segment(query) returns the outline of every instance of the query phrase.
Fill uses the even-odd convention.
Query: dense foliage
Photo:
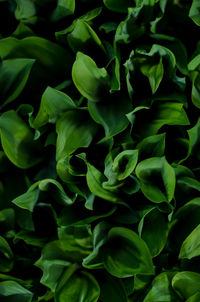
[[[200,39],[200,0],[169,0],[0,0],[0,301],[11,302],[51,301],[60,302],[200,302],[200,297],[200,145]]]

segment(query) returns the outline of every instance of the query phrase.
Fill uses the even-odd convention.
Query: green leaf
[[[106,182],[106,177],[97,169],[92,165],[88,163],[88,169],[86,177],[88,186],[91,192],[93,193],[97,196],[103,199],[113,202],[120,202],[120,200],[118,196],[113,192],[107,190],[103,188],[102,184],[105,180]]]
[[[53,123],[56,122],[59,117],[63,112],[68,111],[74,109],[76,109],[76,106],[72,99],[66,94],[53,88],[49,87],[47,87],[42,96],[39,112],[33,122],[33,126],[37,129],[49,122]]]
[[[44,179],[42,180],[37,182],[30,186],[26,193],[23,194],[11,201],[19,207],[28,211],[33,212],[35,206],[38,201],[40,196],[40,192],[44,192],[44,193],[49,191],[55,200],[60,203],[64,205],[68,205],[72,204],[74,200],[69,197],[65,192],[65,191],[62,186],[59,182],[53,179]]]
[[[56,22],[65,17],[70,15],[74,14],[75,8],[75,0],[57,0],[57,6],[53,12],[51,16],[51,20],[54,22]]]
[[[64,271],[66,267],[70,266],[71,262],[68,258],[68,254],[64,251],[60,241],[56,241],[50,242],[46,244],[44,248],[42,249],[41,256],[34,265],[38,267],[43,271],[43,275],[41,279],[40,278],[40,283],[46,286],[52,290],[54,292],[61,276]]]
[[[94,123],[89,117],[86,111],[82,110],[76,111],[72,110],[65,113],[60,117],[56,123],[56,131],[58,135],[56,145],[56,159],[59,160],[66,157],[75,151],[79,148],[84,147],[88,147],[92,141],[97,131],[97,127]]]
[[[67,40],[69,44],[69,45],[74,52],[80,51],[84,51],[88,50],[89,52],[90,47],[94,47],[95,50],[96,46],[97,46],[105,52],[104,46],[103,45],[100,39],[93,29],[92,28],[86,21],[82,15],[82,18],[77,19],[69,29],[70,33],[67,33]],[[71,32],[70,28],[72,28]]]
[[[128,11],[128,15],[125,20],[120,23],[117,28],[115,35],[115,41],[119,43],[124,43],[128,44],[129,43],[133,40],[135,40],[141,36],[145,33],[145,29],[144,25],[137,24],[137,22],[136,22],[139,17],[141,10],[142,7],[136,8],[130,8],[129,6]]]
[[[120,227],[113,227],[108,233],[108,240],[106,246],[106,252],[104,258],[104,265],[106,270],[112,275],[119,278],[131,277],[137,274],[154,274],[154,269],[150,252],[145,242],[134,232],[129,229],[124,228]]]
[[[159,134],[147,137],[142,140],[138,143],[137,148],[139,151],[139,158],[146,159],[144,158],[153,157],[160,157],[164,155],[165,147],[165,140],[166,134],[164,133],[160,134]]]
[[[172,217],[172,222],[169,235],[170,235],[169,240],[169,241],[173,248],[173,250],[177,250],[177,252],[179,252],[182,244],[186,237],[190,236],[189,235],[200,223],[199,214],[200,216],[200,198],[195,198],[188,202],[177,210]]]
[[[61,246],[65,251],[70,253],[70,252],[74,254],[73,257],[77,257],[75,258],[80,261],[81,260],[86,257],[90,253],[92,248],[91,233],[90,227],[87,225],[83,225],[79,226],[72,226],[62,227],[58,228],[58,237],[61,242]]]
[[[180,254],[179,253],[179,258],[184,259],[184,258],[191,259],[200,255],[200,245],[199,241],[200,229],[200,223],[190,234],[184,241],[181,247]]]
[[[200,56],[198,53],[189,63],[188,66],[189,72],[190,70],[189,76],[192,83],[192,89],[191,93],[192,99],[193,104],[198,108],[200,108],[199,96],[200,94],[200,76],[199,72]]]
[[[173,275],[170,273],[169,273],[164,272],[155,277],[155,278],[152,283],[151,289],[150,289],[143,302],[159,302],[161,301],[166,302],[175,302],[179,301],[178,297],[176,295],[173,291],[171,285],[171,279]]]
[[[100,289],[98,284],[95,278],[89,273],[85,271],[81,271],[75,272],[71,271],[71,267],[65,271],[65,272],[60,280],[56,289],[55,296],[55,302],[65,302],[66,300],[70,302],[97,302],[100,294]]]
[[[129,176],[133,171],[137,163],[138,155],[138,150],[125,150],[117,155],[114,160],[112,169],[116,174],[117,172],[117,179],[119,180],[123,180]]]
[[[2,281],[4,282],[0,282],[0,296],[2,300],[2,301],[11,302],[13,301],[18,302],[30,302],[32,301],[33,293],[20,285],[20,284],[15,281]]]
[[[172,286],[173,288],[182,299],[187,299],[196,293],[199,292],[200,274],[199,274],[195,272],[185,271],[181,271],[183,272],[179,272],[173,277],[172,282]]]
[[[146,243],[151,253],[152,257],[155,257],[161,253],[166,244],[168,235],[168,222],[165,216],[165,215],[155,208],[153,208],[153,209],[145,214],[142,218],[138,226],[139,233],[141,237]]]
[[[33,18],[36,14],[36,8],[34,2],[31,0],[15,0],[17,5],[15,12],[15,16],[17,20],[23,20],[28,21],[32,24],[31,19],[34,20]]]
[[[73,66],[72,71],[72,77],[75,85],[81,94],[85,97],[91,101],[96,102],[103,101],[108,93],[108,92],[110,84],[110,79],[108,74],[105,68],[98,68],[95,62],[88,56],[80,52],[78,52],[76,58],[76,60]]]
[[[47,238],[44,238],[36,235],[32,232],[28,232],[28,231],[23,230],[19,232],[15,235],[15,236],[13,240],[14,244],[15,244],[21,241],[22,240],[28,245],[29,245],[42,248],[45,245]]]
[[[15,213],[14,209],[11,208],[7,208],[0,211],[0,227],[3,233],[8,231],[14,229],[15,223]]]
[[[141,70],[144,75],[148,77],[152,92],[152,94],[156,94],[155,93],[159,87],[160,84],[163,78],[164,74],[164,69],[162,61],[162,58],[160,58],[160,60],[158,64],[151,66],[147,65],[143,65],[141,69]]]
[[[9,245],[5,239],[1,236],[0,237],[0,272],[8,272],[13,268],[14,262],[14,256],[12,251]]]
[[[35,165],[41,161],[41,157],[39,151],[39,143],[34,141],[34,135],[30,128],[26,124],[16,112],[12,110],[3,113],[0,117],[0,127],[1,141],[3,149],[5,153],[11,162],[20,168],[25,169],[29,168]]]
[[[176,182],[174,169],[171,167],[164,157],[153,157],[155,158],[150,158],[143,161],[138,164],[136,168],[136,174],[140,181],[141,185],[141,189],[143,193],[147,198],[153,202],[157,203],[166,202],[170,202],[174,196],[175,186],[175,182]]]
[[[88,269],[97,269],[104,268],[103,259],[104,259],[105,249],[105,245],[107,241],[107,236],[110,226],[109,224],[103,221],[102,221],[96,225],[93,231],[93,251],[85,258],[84,258],[82,263],[83,267],[87,268]]]
[[[13,33],[12,32],[12,37],[19,39],[21,39],[31,36],[35,36],[35,34],[28,26],[23,23],[23,21],[20,21],[19,25],[17,27]]]
[[[99,274],[100,278],[99,284],[101,289],[100,298],[102,302],[114,302],[112,301],[119,302],[127,302],[128,300],[123,282],[119,279],[112,276],[111,276],[105,272],[103,272]]]
[[[93,222],[110,216],[115,212],[116,208],[117,207],[113,207],[109,210],[104,210],[104,211],[99,213],[98,215],[90,216],[88,212],[87,211],[87,215],[83,210],[79,212],[80,208],[78,203],[76,203],[72,206],[69,207],[71,208],[65,208],[62,212],[58,220],[58,223],[60,226],[77,225],[89,224]]]
[[[154,118],[152,119],[152,123],[150,123],[150,127],[149,132],[151,131],[156,134],[158,130],[164,125],[189,125],[189,121],[187,116],[186,113],[183,108],[183,104],[177,103],[172,103],[164,102],[166,103],[162,103],[158,104],[156,112]]]
[[[31,186],[28,191],[25,193],[21,195],[13,200],[12,199],[12,203],[13,203],[19,207],[23,209],[27,210],[31,212],[33,212],[33,210],[38,200],[40,191],[39,190],[37,187],[33,189]]]
[[[116,2],[117,1],[111,0],[103,0],[105,6],[109,9],[116,12],[122,12],[120,13],[127,12],[128,7],[129,7],[133,6],[134,3],[130,0],[120,0]]]
[[[66,50],[57,44],[43,38],[39,37],[27,37],[21,40],[11,37],[7,37],[9,38],[0,39],[0,56],[2,59],[21,58],[29,58],[37,60],[34,65],[34,80],[37,84],[37,85],[48,82],[47,86],[52,84],[50,83],[55,83],[55,76],[56,78],[56,82],[64,77],[71,72],[72,61],[71,54]],[[32,84],[36,85],[35,84],[32,80]],[[52,76],[54,78],[52,81]]]
[[[144,109],[139,111],[140,107],[138,107],[133,111],[129,113],[130,118],[132,118],[133,122],[133,128],[137,135],[142,138],[153,135],[157,134],[160,129],[165,125],[169,125],[173,126],[176,125],[185,126],[190,124],[182,103],[161,101],[159,102],[155,102],[150,108],[146,107],[140,109]],[[145,113],[144,111],[145,108]],[[142,115],[142,120],[141,118]]]
[[[123,102],[121,102],[121,100],[120,96],[112,96],[114,97],[110,97],[108,102],[106,103],[102,102],[96,103],[89,102],[88,105],[88,109],[91,116],[94,120],[97,123],[103,126],[105,133],[106,138],[109,138],[120,133],[127,128],[129,123],[127,118],[126,115],[132,108],[131,104],[128,98],[127,97],[123,97]]]
[[[186,48],[182,41],[174,37],[156,33],[151,36],[157,40],[155,41],[159,41],[159,44],[161,44],[170,50],[174,55],[176,59],[176,63],[177,67],[183,75],[187,75],[188,71],[187,65],[187,61],[188,61]]]
[[[186,300],[186,302],[198,302],[200,298],[200,292],[197,292],[197,293],[193,295]]]
[[[20,94],[25,86],[27,81],[29,77],[30,72],[35,60],[29,59],[8,59],[10,60],[5,60],[0,63],[0,91],[1,103],[0,108],[11,102],[17,98]]]
[[[200,26],[200,4],[198,0],[193,0],[192,3],[189,13],[189,16],[193,21],[196,25]]]
[[[188,153],[186,159],[191,155],[196,156],[199,160],[198,150],[200,142],[200,119],[198,119],[197,123],[191,129],[187,130],[189,138],[189,146]]]

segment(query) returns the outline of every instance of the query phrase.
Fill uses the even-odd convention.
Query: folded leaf
[[[29,77],[30,72],[35,60],[31,59],[8,59],[10,60],[5,60],[0,63],[0,91],[1,103],[0,108],[11,102],[17,98],[20,94],[22,91]]]
[[[110,79],[108,74],[105,68],[98,68],[96,64],[91,58],[84,54],[78,51],[77,55],[76,60],[73,66],[72,71],[72,77],[75,85],[81,94],[89,100],[95,102],[103,101],[108,93],[109,88],[110,84]]]
[[[97,123],[103,126],[105,133],[106,138],[109,138],[120,133],[127,128],[129,123],[127,118],[126,115],[132,108],[131,104],[128,98],[124,96],[123,102],[122,102],[120,97],[111,96],[107,101],[108,102],[101,102],[97,103],[89,102],[88,105],[88,109],[91,116],[94,120]]]
[[[117,155],[114,160],[112,169],[116,174],[117,172],[117,178],[118,180],[122,180],[128,177],[133,171],[137,163],[138,155],[138,150],[125,150]]]
[[[179,272],[173,277],[172,282],[172,286],[173,288],[182,299],[187,299],[199,291],[200,274],[199,274],[195,272],[185,271],[181,271],[183,272]]]
[[[94,123],[89,117],[86,111],[82,110],[77,111],[72,110],[65,113],[60,117],[56,123],[56,131],[58,135],[57,139],[56,148],[56,159],[59,160],[66,157],[75,151],[79,148],[84,147],[88,147],[92,141],[97,131],[97,127]]]
[[[114,193],[115,192],[109,191],[103,188],[102,184],[106,179],[106,178],[100,171],[90,164],[88,162],[88,171],[86,175],[87,183],[90,190],[93,193],[97,196],[103,199],[113,202],[120,202],[120,198]]]
[[[43,275],[40,281],[41,283],[51,289],[51,291],[55,292],[56,287],[63,272],[66,267],[70,266],[71,262],[69,259],[67,259],[68,254],[66,254],[61,246],[61,242],[57,240],[57,241],[50,242],[42,249],[41,256],[34,265],[38,267],[43,271]]]
[[[55,302],[65,302],[66,300],[70,302],[97,302],[100,294],[100,289],[98,284],[95,278],[89,273],[84,271],[80,271],[72,273],[69,268],[65,272],[60,280],[56,289],[55,296]]]
[[[2,300],[3,301],[13,302],[11,301],[19,302],[30,302],[32,301],[33,293],[25,288],[15,281],[2,281],[4,282],[0,282],[0,296]]]
[[[69,96],[62,92],[50,87],[47,87],[42,96],[40,107],[39,111],[33,123],[34,128],[39,128],[46,124],[48,122],[56,122],[61,113],[68,111],[72,109],[76,109],[76,106],[72,99]]]

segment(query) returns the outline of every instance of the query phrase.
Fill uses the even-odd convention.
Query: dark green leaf
[[[138,227],[139,229],[139,233],[141,237],[147,244],[151,253],[152,257],[159,255],[161,251],[162,251],[166,244],[168,235],[168,223],[166,218],[164,214],[160,212],[155,208],[153,208],[153,209],[145,214],[141,220]]]
[[[128,229],[120,227],[113,227],[108,233],[108,241],[106,245],[106,252],[104,258],[104,264],[106,269],[110,274],[119,278],[131,277],[137,274],[154,274],[154,269],[150,253],[148,248],[144,241],[134,232]]]
[[[128,300],[123,282],[119,279],[112,276],[111,276],[105,272],[101,273],[103,274],[99,274],[101,278],[100,282],[100,290],[101,288],[100,294],[100,298],[102,302],[113,302],[113,300],[117,302],[127,302]]]
[[[175,186],[175,182],[176,182],[174,169],[171,167],[164,157],[153,157],[155,158],[150,158],[143,161],[138,164],[136,168],[136,174],[139,179],[141,183],[141,189],[144,195],[150,200],[157,203],[164,202],[170,202],[174,195]]]
[[[8,59],[10,60],[5,60],[1,62],[0,69],[0,91],[1,103],[0,108],[11,102],[17,98],[20,94],[26,84],[27,81],[33,64],[34,64],[35,60],[29,59]]]
[[[131,104],[128,98],[125,97],[121,103],[121,98],[117,97],[115,98],[114,96],[109,99],[107,103],[95,103],[89,102],[88,105],[88,109],[91,116],[94,120],[96,123],[100,124],[104,127],[105,133],[106,138],[109,138],[121,132],[127,128],[129,123],[127,118],[126,115],[131,109]]]
[[[1,236],[0,237],[0,271],[3,272],[9,272],[13,267],[14,262],[13,261],[13,253],[9,245],[5,239]]]
[[[30,302],[32,301],[33,293],[20,285],[20,284],[15,281],[4,281],[0,283],[0,296],[2,300],[2,301],[9,302],[14,302],[12,301],[19,302]]]

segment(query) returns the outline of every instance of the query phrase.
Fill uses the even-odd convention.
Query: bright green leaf
[[[182,299],[187,299],[191,296],[198,292],[199,292],[200,276],[198,273],[189,271],[181,271],[183,272],[179,272],[173,277],[172,282],[172,286],[173,288]]]
[[[103,101],[108,93],[109,88],[110,84],[110,79],[108,74],[105,68],[98,68],[95,62],[88,56],[78,51],[77,55],[76,60],[73,66],[72,71],[72,77],[75,85],[81,94],[89,100],[94,102]]]
[[[18,168],[26,169],[31,167],[35,165],[41,161],[41,157],[39,151],[39,146],[37,142],[34,142],[34,135],[30,128],[26,124],[16,112],[12,110],[3,113],[0,117],[0,126],[1,142],[5,153],[11,162],[15,164]]]

